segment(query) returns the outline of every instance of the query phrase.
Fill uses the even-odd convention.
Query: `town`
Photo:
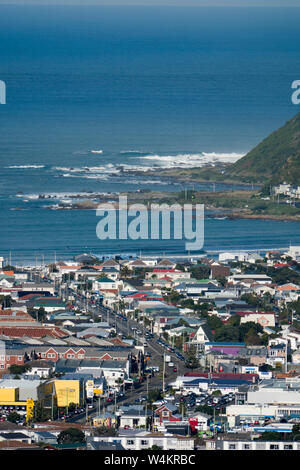
[[[78,449],[97,450],[219,450],[300,449],[300,246],[290,246],[289,251],[249,252],[221,252],[217,255],[181,256],[172,258],[135,256],[108,256],[101,259],[85,252],[72,260],[32,266],[13,266],[11,258],[0,258],[0,374],[0,448]]]

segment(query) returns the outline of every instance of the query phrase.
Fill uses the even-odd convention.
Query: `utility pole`
[[[162,390],[164,394],[165,391],[165,352],[163,355],[163,386]]]
[[[148,381],[149,377],[148,374],[146,380],[147,394],[147,399],[148,401],[148,396],[149,392]]]
[[[68,387],[66,388],[67,396],[67,416],[68,414]]]
[[[53,384],[52,382],[52,387],[51,402],[51,421],[53,421],[54,417],[54,395]]]

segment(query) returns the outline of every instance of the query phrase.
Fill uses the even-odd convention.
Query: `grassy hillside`
[[[300,112],[282,127],[271,134],[245,156],[232,165],[226,171],[224,176],[233,178],[238,177],[241,181],[258,182],[268,182],[277,183],[285,181],[294,184],[300,184]]]

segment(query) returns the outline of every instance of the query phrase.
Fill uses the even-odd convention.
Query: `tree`
[[[214,390],[212,393],[213,396],[221,396],[222,394],[220,390]]]
[[[151,389],[153,390],[149,390],[148,397],[147,396],[147,401],[151,403],[152,402],[154,402],[162,398],[162,391],[159,389]]]
[[[197,355],[197,351],[195,347],[191,347],[188,352],[186,358],[186,360],[185,364],[187,368],[195,369],[199,367],[199,361]]]
[[[232,325],[230,326],[238,327],[240,324],[240,318],[239,316],[235,314],[236,315],[232,315],[229,319],[227,324]]]
[[[214,339],[215,341],[224,342],[231,342],[231,341],[235,342],[239,341],[239,330],[237,327],[233,327],[230,325],[223,325],[222,327],[218,328],[215,330]]]
[[[10,412],[8,416],[7,415],[7,419],[9,422],[16,423],[19,421],[20,421],[21,417],[17,412]]]
[[[217,330],[215,329],[219,328],[223,327],[223,324],[220,318],[215,315],[210,315],[207,320],[207,324],[211,330]]]
[[[9,370],[10,374],[19,375],[20,375],[26,372],[30,367],[30,365],[22,365],[12,364],[9,368]]]
[[[12,304],[12,301],[11,296],[1,295],[0,296],[0,303],[2,306],[2,308],[10,308]]]
[[[200,280],[201,279],[206,279],[209,277],[210,273],[210,267],[205,265],[198,265],[191,268],[190,271],[192,274],[193,278]]]
[[[117,435],[117,431],[113,428],[111,427],[99,426],[101,427],[97,427],[94,431],[94,435],[97,436],[103,436],[112,437]]]
[[[276,431],[264,431],[257,440],[262,441],[282,441],[283,439],[282,434]]]
[[[185,299],[181,301],[180,304],[181,307],[186,308],[193,310],[194,310],[195,306],[194,301],[191,299]]]
[[[70,403],[69,403],[68,407],[68,411],[71,412],[75,411],[76,407],[76,404],[72,402]]]
[[[57,440],[58,444],[73,443],[80,443],[85,442],[85,434],[80,430],[79,429],[71,427],[63,431],[58,435]]]
[[[214,412],[216,417],[220,412],[220,410],[215,409],[215,412],[213,408],[213,407],[206,405],[200,405],[195,408],[196,413],[197,412],[198,412],[210,415],[211,416],[213,416]]]

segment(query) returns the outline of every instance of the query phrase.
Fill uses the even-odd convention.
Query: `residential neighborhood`
[[[99,450],[114,446],[123,450],[161,449],[166,450],[194,450],[265,449],[298,448],[300,409],[300,268],[295,251],[256,253],[221,253],[217,256],[174,258],[98,259],[84,253],[81,260],[59,261],[55,264],[23,267],[6,264],[3,258],[0,274],[0,415],[0,448],[7,446],[59,449],[63,447],[60,434],[76,430],[80,437],[68,436],[74,447]]]

